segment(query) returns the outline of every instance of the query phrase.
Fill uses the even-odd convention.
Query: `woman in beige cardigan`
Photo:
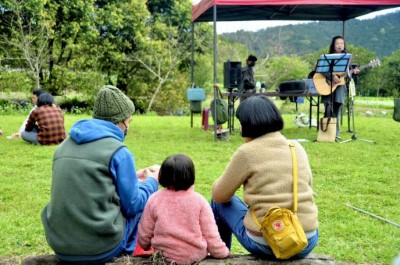
[[[276,106],[266,96],[252,96],[241,102],[236,113],[241,125],[241,134],[245,143],[239,147],[233,155],[223,174],[214,182],[212,189],[212,200],[211,204],[222,239],[230,249],[232,236],[232,232],[244,248],[258,257],[274,259],[275,257],[271,249],[266,242],[252,218],[250,209],[254,210],[259,222],[271,206],[278,206],[284,208],[293,209],[292,177],[292,160],[288,141],[280,132],[283,128],[283,120]],[[299,143],[294,142],[298,166],[298,216],[308,239],[308,245],[303,251],[293,257],[295,259],[304,258],[314,249],[318,241],[318,210],[313,198],[312,181],[312,174],[307,155],[304,149]],[[243,201],[234,194],[243,184]]]

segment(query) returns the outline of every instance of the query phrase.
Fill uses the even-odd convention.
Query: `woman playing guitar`
[[[322,95],[321,99],[325,106],[325,110],[324,117],[334,117],[338,118],[341,110],[342,105],[344,104],[347,91],[346,85],[342,79],[346,77],[341,77],[338,75],[333,75],[332,82],[334,86],[338,85],[331,95]],[[346,44],[344,38],[341,36],[335,36],[332,40],[329,51],[330,54],[337,53],[342,53],[346,52]],[[337,122],[336,139],[341,139],[339,135],[340,133],[339,126],[339,122]],[[353,74],[359,74],[359,68],[353,69]]]

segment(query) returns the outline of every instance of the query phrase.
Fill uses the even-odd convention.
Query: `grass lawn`
[[[363,115],[364,109],[359,109],[355,120],[357,135],[360,139],[368,139],[378,142],[373,144],[357,140],[342,144],[315,142],[317,133],[315,128],[295,128],[292,121],[295,116],[295,111],[281,107],[285,122],[284,136],[293,139],[309,139],[302,143],[308,154],[313,172],[316,200],[319,210],[320,241],[314,252],[329,255],[340,261],[350,264],[390,264],[396,255],[400,254],[400,228],[354,210],[345,204],[350,204],[363,210],[400,224],[400,194],[399,190],[400,176],[400,146],[399,142],[400,124],[391,118],[391,113],[387,115],[380,115],[380,110],[376,110],[377,115],[370,117]],[[40,218],[40,212],[49,199],[51,176],[52,156],[56,146],[34,146],[17,139],[8,140],[3,135],[0,139],[0,264],[2,259],[21,259],[28,255],[52,253],[46,242]],[[164,158],[174,153],[185,153],[194,160],[196,169],[196,180],[195,189],[210,200],[210,188],[213,182],[223,171],[233,153],[243,143],[238,131],[239,125],[236,120],[235,130],[228,141],[214,141],[212,130],[206,131],[201,130],[201,115],[194,115],[194,128],[190,128],[190,116],[135,116],[129,130],[125,143],[134,154],[138,168],[156,163],[160,164]],[[16,131],[27,114],[0,114],[0,127],[7,136]],[[90,116],[65,114],[65,119],[67,131],[78,120]],[[341,130],[343,139],[349,139],[353,135],[348,131],[346,115]],[[231,252],[235,253],[246,253],[236,241]]]

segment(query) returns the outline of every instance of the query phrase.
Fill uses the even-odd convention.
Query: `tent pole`
[[[342,36],[345,37],[345,20],[343,20],[342,27]]]
[[[191,57],[191,87],[194,87],[194,22],[192,22],[191,25]]]
[[[218,5],[214,4],[213,11],[213,21],[214,41],[214,45],[213,43],[214,48],[213,51],[214,51],[213,55],[214,67],[213,65],[214,73],[213,87],[214,97],[214,112],[213,114],[215,118],[214,121],[214,141],[217,141],[217,121],[216,116],[217,118],[217,104],[216,100],[218,96],[217,93],[217,43],[217,31],[216,27],[217,19],[217,6]]]
[[[347,96],[347,102],[346,106],[347,110],[347,114],[348,132],[352,132],[350,125],[351,118],[350,115],[350,95],[348,91]],[[345,37],[345,20],[343,20],[342,29],[342,35],[344,39]],[[343,111],[340,112],[341,119],[340,123],[342,126],[343,122]],[[342,106],[342,110],[343,108],[345,106]]]

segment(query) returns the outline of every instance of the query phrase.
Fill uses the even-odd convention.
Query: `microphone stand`
[[[350,79],[349,92],[351,96],[351,100],[350,102],[351,108],[348,109],[351,111],[353,130],[353,134],[351,138],[347,140],[341,141],[340,144],[349,142],[355,140],[359,140],[370,143],[375,144],[376,142],[371,140],[363,139],[358,138],[356,135],[354,112],[354,104],[355,88],[354,81]]]
[[[353,132],[351,128],[350,121],[351,123],[350,111],[351,113],[350,106],[350,93],[347,93],[347,102],[346,106],[347,110],[347,118],[348,128],[347,132]],[[343,111],[341,111],[341,124],[342,126],[343,116]],[[346,53],[346,51],[344,47],[341,52],[342,53]]]

